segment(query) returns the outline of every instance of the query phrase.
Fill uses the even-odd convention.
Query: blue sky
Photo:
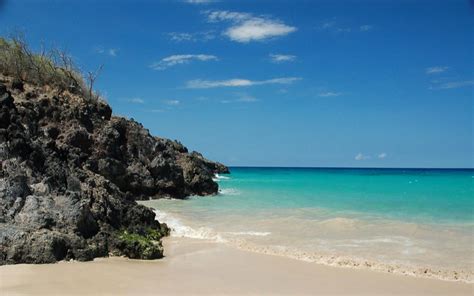
[[[103,63],[104,69],[96,85],[116,113],[140,121],[155,135],[180,140],[191,149],[199,151],[209,158],[231,165],[275,166],[414,167],[474,167],[473,104],[474,76],[474,6],[466,1],[279,1],[87,1],[5,0],[0,8],[0,35],[5,36],[21,30],[34,49],[43,44],[66,48],[84,70],[93,70]]]

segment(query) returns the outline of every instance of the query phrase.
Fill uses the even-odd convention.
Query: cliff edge
[[[95,100],[69,90],[24,82],[8,75],[0,75],[0,264],[29,263],[47,263],[70,259],[87,260],[112,254],[144,259],[160,258],[164,255],[160,239],[169,233],[169,228],[157,221],[152,210],[136,203],[134,200],[166,197],[181,198],[191,195],[208,195],[217,193],[219,187],[212,179],[215,173],[225,173],[229,170],[222,164],[210,161],[197,152],[190,152],[179,142],[152,136],[142,125],[132,120],[113,116],[111,107],[99,99]]]

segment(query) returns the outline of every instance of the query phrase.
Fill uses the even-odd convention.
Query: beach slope
[[[0,290],[2,295],[23,295],[27,294],[44,295],[194,295],[198,294],[215,295],[373,295],[474,295],[474,285],[470,284],[418,278],[368,271],[329,267],[286,258],[243,251],[222,244],[190,239],[167,238],[164,242],[166,251],[164,259],[151,261],[133,260],[118,257],[98,259],[91,262],[61,262],[56,264],[36,265],[13,265],[0,267]]]

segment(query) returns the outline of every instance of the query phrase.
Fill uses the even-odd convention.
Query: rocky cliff
[[[224,165],[207,160],[197,152],[189,153],[186,147],[178,142],[152,136],[142,125],[132,120],[113,116],[110,106],[99,100],[92,100],[70,92],[16,81],[6,76],[0,76],[0,264],[27,263],[47,263],[66,259],[87,260],[111,254],[146,259],[159,258],[163,256],[160,238],[168,234],[168,228],[156,220],[153,210],[137,204],[134,200],[165,197],[182,198],[191,195],[206,195],[218,193],[218,185],[212,180],[213,174],[229,172]]]

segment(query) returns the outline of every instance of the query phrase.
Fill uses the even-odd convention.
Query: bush
[[[0,37],[0,73],[6,76],[9,76],[16,80],[29,83],[40,86],[49,86],[64,91],[66,90],[72,93],[81,95],[88,99],[98,100],[98,95],[93,90],[93,85],[102,67],[95,72],[88,72],[85,79],[84,76],[75,65],[72,59],[66,52],[56,49],[43,50],[39,53],[35,53],[31,51],[25,41],[19,37],[15,37],[8,39]]]

